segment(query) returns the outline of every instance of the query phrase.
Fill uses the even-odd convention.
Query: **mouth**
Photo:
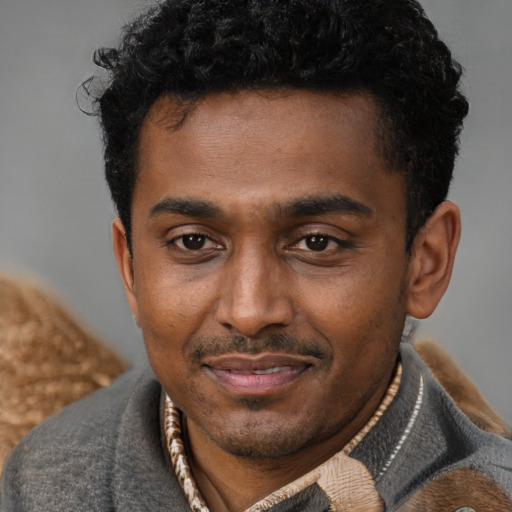
[[[285,354],[266,353],[268,354],[228,354],[207,359],[202,366],[218,382],[236,394],[253,396],[274,393],[288,386],[300,378],[313,365],[311,358]]]

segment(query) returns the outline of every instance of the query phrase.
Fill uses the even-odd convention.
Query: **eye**
[[[197,233],[188,233],[174,238],[167,243],[167,245],[173,245],[180,249],[187,251],[198,251],[212,249],[216,249],[221,248],[221,245],[215,242],[205,234]]]
[[[341,240],[334,237],[322,234],[312,234],[302,238],[294,244],[294,249],[317,252],[335,252],[341,248],[345,248],[350,246],[350,242]]]
[[[303,240],[307,248],[313,251],[324,251],[329,245],[329,243],[333,241],[329,237],[322,235],[314,235],[310,236],[306,236]]]

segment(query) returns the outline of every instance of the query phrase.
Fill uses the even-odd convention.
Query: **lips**
[[[310,358],[285,354],[228,354],[208,359],[202,365],[217,381],[234,393],[245,395],[259,395],[273,393],[294,382],[312,365]]]

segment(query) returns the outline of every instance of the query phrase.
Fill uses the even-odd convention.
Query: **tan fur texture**
[[[72,317],[50,294],[31,284],[0,274],[0,474],[6,457],[24,434],[47,417],[55,413],[66,405],[101,387],[106,386],[128,366],[122,359],[77,323]]]
[[[415,349],[431,370],[434,375],[463,412],[467,415],[472,422],[482,429],[512,439],[512,430],[500,416],[490,407],[477,387],[457,365],[444,349],[432,341],[426,340],[415,343]]]
[[[470,507],[477,512],[512,512],[512,503],[503,490],[483,474],[469,469],[461,469],[446,474],[423,488],[410,500],[397,511],[400,512],[454,512],[463,507]]]

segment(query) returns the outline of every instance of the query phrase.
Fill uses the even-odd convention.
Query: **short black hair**
[[[461,66],[457,63],[416,0],[163,0],[125,27],[119,48],[102,48],[95,53],[95,63],[109,72],[107,84],[94,98],[102,124],[106,178],[119,215],[127,233],[128,243],[131,251],[131,206],[137,175],[137,150],[140,129],[150,109],[158,98],[168,95],[190,108],[201,98],[209,94],[254,89],[301,89],[338,92],[363,91],[372,96],[378,106],[381,127],[378,134],[392,168],[404,173],[407,189],[406,251],[410,250],[414,237],[437,206],[446,198],[452,176],[462,123],[469,106],[460,89]]]

